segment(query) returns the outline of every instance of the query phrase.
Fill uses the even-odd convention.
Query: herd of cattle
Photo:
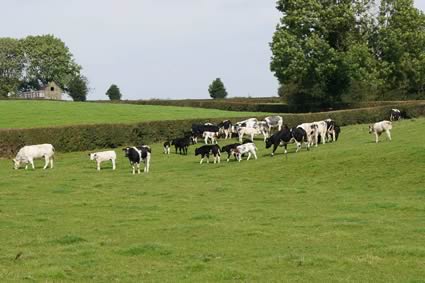
[[[208,163],[210,155],[214,157],[214,163],[220,163],[221,153],[227,152],[227,163],[233,157],[240,162],[246,153],[248,161],[252,156],[257,160],[257,148],[254,142],[255,136],[262,135],[267,149],[273,146],[271,154],[273,156],[278,146],[283,146],[287,155],[287,144],[296,143],[296,153],[304,146],[308,150],[313,146],[317,147],[319,143],[333,142],[337,141],[341,131],[340,127],[331,119],[301,124],[295,127],[291,128],[284,124],[281,116],[269,116],[262,121],[252,118],[232,124],[231,120],[224,120],[216,126],[210,123],[200,124],[193,124],[191,131],[185,132],[182,137],[177,138],[164,142],[164,154],[169,155],[173,145],[176,153],[187,155],[189,146],[196,144],[199,139],[203,139],[205,145],[195,149],[195,156],[201,156],[200,165],[206,157]],[[45,158],[44,170],[48,167],[53,168],[54,146],[49,144],[23,146],[13,160],[14,169],[18,169],[23,164],[27,170],[29,163],[34,170],[34,159]],[[140,164],[144,162],[144,172],[149,173],[151,154],[151,149],[148,145],[125,147],[122,151],[128,159],[132,168],[132,174],[140,173]],[[402,115],[399,109],[392,109],[390,115],[390,121],[384,120],[369,126],[369,133],[374,133],[376,144],[380,135],[385,132],[391,141],[392,121],[400,119]],[[96,161],[98,171],[102,162],[111,161],[113,171],[116,167],[116,154],[114,150],[89,153],[90,160]],[[217,143],[217,139],[230,139],[234,136],[238,137],[239,142],[226,145],[220,148]]]

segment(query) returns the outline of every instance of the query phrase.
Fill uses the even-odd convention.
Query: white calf
[[[232,153],[234,153],[239,162],[241,161],[242,157],[243,154],[248,153],[247,161],[248,160],[249,160],[252,154],[253,156],[254,154],[254,158],[257,159],[256,151],[257,149],[254,143],[245,143],[247,144],[243,144],[236,147],[236,149],[232,150]]]
[[[239,142],[242,143],[243,137],[245,135],[251,136],[250,137],[251,141],[253,141],[255,135],[259,135],[263,133],[259,127],[240,127],[238,130]]]
[[[45,161],[45,165],[43,169],[47,168],[50,161],[50,167],[53,168],[54,147],[50,144],[41,144],[39,145],[35,145],[25,146],[19,150],[16,156],[13,160],[14,165],[14,169],[18,169],[21,164],[26,164],[25,169],[29,168],[27,167],[29,162],[34,170],[35,168],[34,163],[34,159],[40,158],[44,157]]]
[[[208,140],[212,140],[211,141],[212,144],[216,144],[217,143],[218,135],[220,133],[216,132],[211,132],[205,131],[203,134],[204,140],[206,145],[207,143],[208,145]]]
[[[325,142],[327,134],[327,125],[326,121],[320,121],[316,122],[312,122],[317,125],[317,129],[315,135],[315,143],[317,148],[318,141],[318,137],[319,135],[321,136],[321,140],[322,144],[325,144]]]
[[[378,122],[372,125],[369,125],[369,133],[374,133],[375,135],[375,140],[377,144],[379,142],[379,138],[378,137],[384,132],[386,133],[390,141],[391,141],[391,135],[390,131],[392,128],[392,122],[386,120],[379,122]]]
[[[115,170],[116,168],[116,155],[115,151],[102,151],[104,152],[89,153],[90,159],[91,160],[95,160],[97,164],[97,168],[98,172],[100,170],[100,166],[102,162],[111,160],[112,162],[112,169]]]

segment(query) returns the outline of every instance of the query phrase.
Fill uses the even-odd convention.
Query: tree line
[[[278,94],[294,105],[310,105],[322,107],[332,107],[332,105],[372,100],[425,99],[425,17],[423,12],[415,8],[412,0],[381,0],[379,4],[372,0],[277,0],[277,9],[283,14],[270,43],[272,54],[270,67],[280,84]]]

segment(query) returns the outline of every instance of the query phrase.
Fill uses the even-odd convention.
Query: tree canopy
[[[121,100],[122,95],[120,91],[120,90],[117,85],[113,84],[112,84],[107,91],[106,94],[109,98],[111,100]]]
[[[68,93],[74,101],[86,101],[88,92],[89,91],[87,78],[83,76],[78,76],[71,79],[68,85]]]
[[[0,95],[5,96],[10,92],[14,92],[30,90],[37,90],[44,86],[50,82],[54,82],[59,85],[62,89],[67,90],[71,81],[80,78],[81,67],[77,64],[68,48],[62,40],[51,35],[42,35],[38,36],[29,36],[22,39],[4,38],[0,38]]]
[[[413,0],[381,0],[378,17],[374,12],[377,8],[373,0],[278,0],[277,9],[282,13],[282,17],[271,42],[272,58],[270,67],[281,85],[279,92],[289,103],[328,106],[346,102],[384,98],[380,93],[404,89],[414,97],[423,94],[425,71],[423,60],[425,56],[425,35],[424,14],[413,6]]]
[[[211,98],[216,99],[220,99],[225,98],[228,94],[225,88],[223,83],[220,78],[216,78],[209,86],[208,90]]]

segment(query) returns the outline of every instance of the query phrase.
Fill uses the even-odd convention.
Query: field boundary
[[[17,150],[25,145],[46,143],[50,143],[54,145],[56,150],[62,152],[80,151],[89,150],[100,148],[115,148],[120,146],[132,144],[137,145],[165,141],[182,135],[183,131],[190,131],[192,123],[202,123],[206,122],[217,123],[223,120],[223,118],[211,118],[209,119],[193,119],[158,121],[145,122],[126,124],[101,124],[66,126],[59,126],[25,129],[0,129],[0,157],[10,157],[16,154]],[[406,117],[411,118],[425,116],[425,102],[401,105],[393,105],[326,112],[296,114],[281,114],[285,123],[289,126],[295,126],[304,122],[317,121],[332,117],[340,126],[373,122],[389,118],[389,113],[390,109],[397,106],[405,113]],[[251,117],[240,117],[238,118],[232,118],[233,122],[242,120]],[[256,118],[263,119],[265,115],[257,115]]]

